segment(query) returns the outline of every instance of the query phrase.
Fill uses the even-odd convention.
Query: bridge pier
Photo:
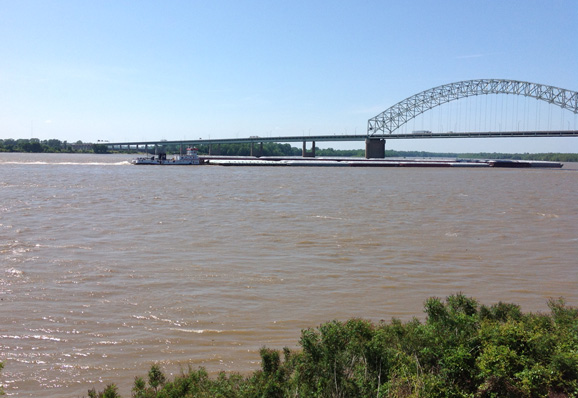
[[[254,144],[255,143],[251,142],[250,147],[250,154],[251,156],[260,157],[263,155],[263,142],[260,142],[258,151],[255,151],[254,148]],[[254,154],[255,153],[257,154]]]
[[[307,151],[307,148],[306,141],[303,141],[303,144],[302,157],[315,157],[315,141],[312,141],[312,147],[311,151]]]
[[[366,144],[366,148],[365,155],[366,159],[373,158],[385,158],[385,144],[386,140],[379,138],[367,138],[365,142]]]
[[[213,148],[213,144],[209,144],[209,155],[221,155],[220,144],[216,144],[216,148],[214,150]]]

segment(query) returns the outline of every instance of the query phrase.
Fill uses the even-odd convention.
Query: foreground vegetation
[[[106,144],[87,144],[80,141],[72,143],[55,139],[43,140],[33,139],[0,139],[0,152],[16,152],[51,153],[55,152],[84,153],[111,153]],[[521,154],[495,153],[442,153],[418,151],[403,151],[385,150],[385,157],[442,157],[472,159],[495,159],[534,160],[567,162],[578,162],[578,153],[543,153],[531,154],[527,153]],[[264,143],[262,156],[302,156],[302,149],[293,147],[289,144],[273,143]],[[251,148],[249,144],[221,144],[212,151],[225,156],[250,156]],[[366,152],[362,149],[346,150],[338,150],[331,148],[324,149],[316,148],[316,156],[364,157]],[[165,145],[162,150],[171,154],[180,152],[180,147],[176,145]],[[209,145],[198,145],[199,153],[205,155],[209,153]],[[152,154],[154,150],[152,146],[148,149]],[[128,153],[138,153],[134,150]]]
[[[501,303],[486,307],[460,293],[445,299],[431,298],[425,302],[426,322],[415,319],[406,323],[396,320],[375,324],[358,318],[344,322],[332,321],[313,329],[302,330],[300,342],[301,350],[295,352],[285,348],[282,352],[267,348],[261,348],[261,369],[248,376],[222,373],[212,379],[203,368],[187,370],[172,380],[167,379],[158,365],[153,365],[147,376],[135,378],[132,394],[134,398],[171,397],[384,397],[578,397],[578,309],[566,306],[562,300],[550,300],[550,314],[522,313],[518,305]],[[117,387],[112,383],[103,391],[89,390],[89,397],[119,398]]]

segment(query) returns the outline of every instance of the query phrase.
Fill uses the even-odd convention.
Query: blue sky
[[[0,138],[33,138],[93,142],[98,140],[129,141],[318,134],[365,134],[368,119],[409,96],[446,83],[483,78],[499,78],[527,81],[578,91],[578,2],[574,0],[398,1],[178,1],[0,0]],[[443,151],[578,152],[578,138],[559,139],[387,141],[386,148]],[[561,116],[557,109],[555,118],[563,118],[562,125],[576,127],[576,117],[570,112]],[[322,146],[362,148],[363,142],[349,143],[318,143]]]

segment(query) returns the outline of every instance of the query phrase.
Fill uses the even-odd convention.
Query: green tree
[[[150,369],[148,375],[148,377],[149,385],[156,391],[154,392],[158,391],[159,387],[160,387],[166,383],[166,378],[162,371],[161,370],[159,365],[157,364],[153,364]]]
[[[54,151],[58,151],[62,150],[63,146],[63,142],[57,139],[50,139],[48,140],[43,142],[43,144],[49,148]]]
[[[98,392],[93,388],[88,390],[88,397],[91,398],[119,398],[121,397],[118,392],[118,387],[114,384],[108,384],[102,392]]]
[[[93,144],[92,147],[94,153],[104,154],[108,153],[108,146],[103,144]]]
[[[39,153],[44,152],[44,148],[40,142],[35,142],[29,141],[31,142],[24,143],[21,148],[24,152],[28,152]]]

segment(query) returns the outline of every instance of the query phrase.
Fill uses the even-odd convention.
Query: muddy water
[[[430,296],[443,297],[461,291],[488,305],[500,300],[520,304],[525,311],[547,311],[547,298],[564,296],[571,305],[578,305],[578,164],[568,164],[561,170],[347,168],[140,167],[128,165],[126,156],[112,155],[0,154],[0,359],[6,365],[0,377],[7,395],[67,397],[85,396],[88,389],[116,382],[123,396],[129,396],[134,375],[145,375],[151,364],[159,360],[169,375],[190,364],[216,370],[247,371],[257,368],[259,347],[296,347],[302,327],[314,327],[327,320],[357,317],[376,319],[423,317],[423,301]]]

